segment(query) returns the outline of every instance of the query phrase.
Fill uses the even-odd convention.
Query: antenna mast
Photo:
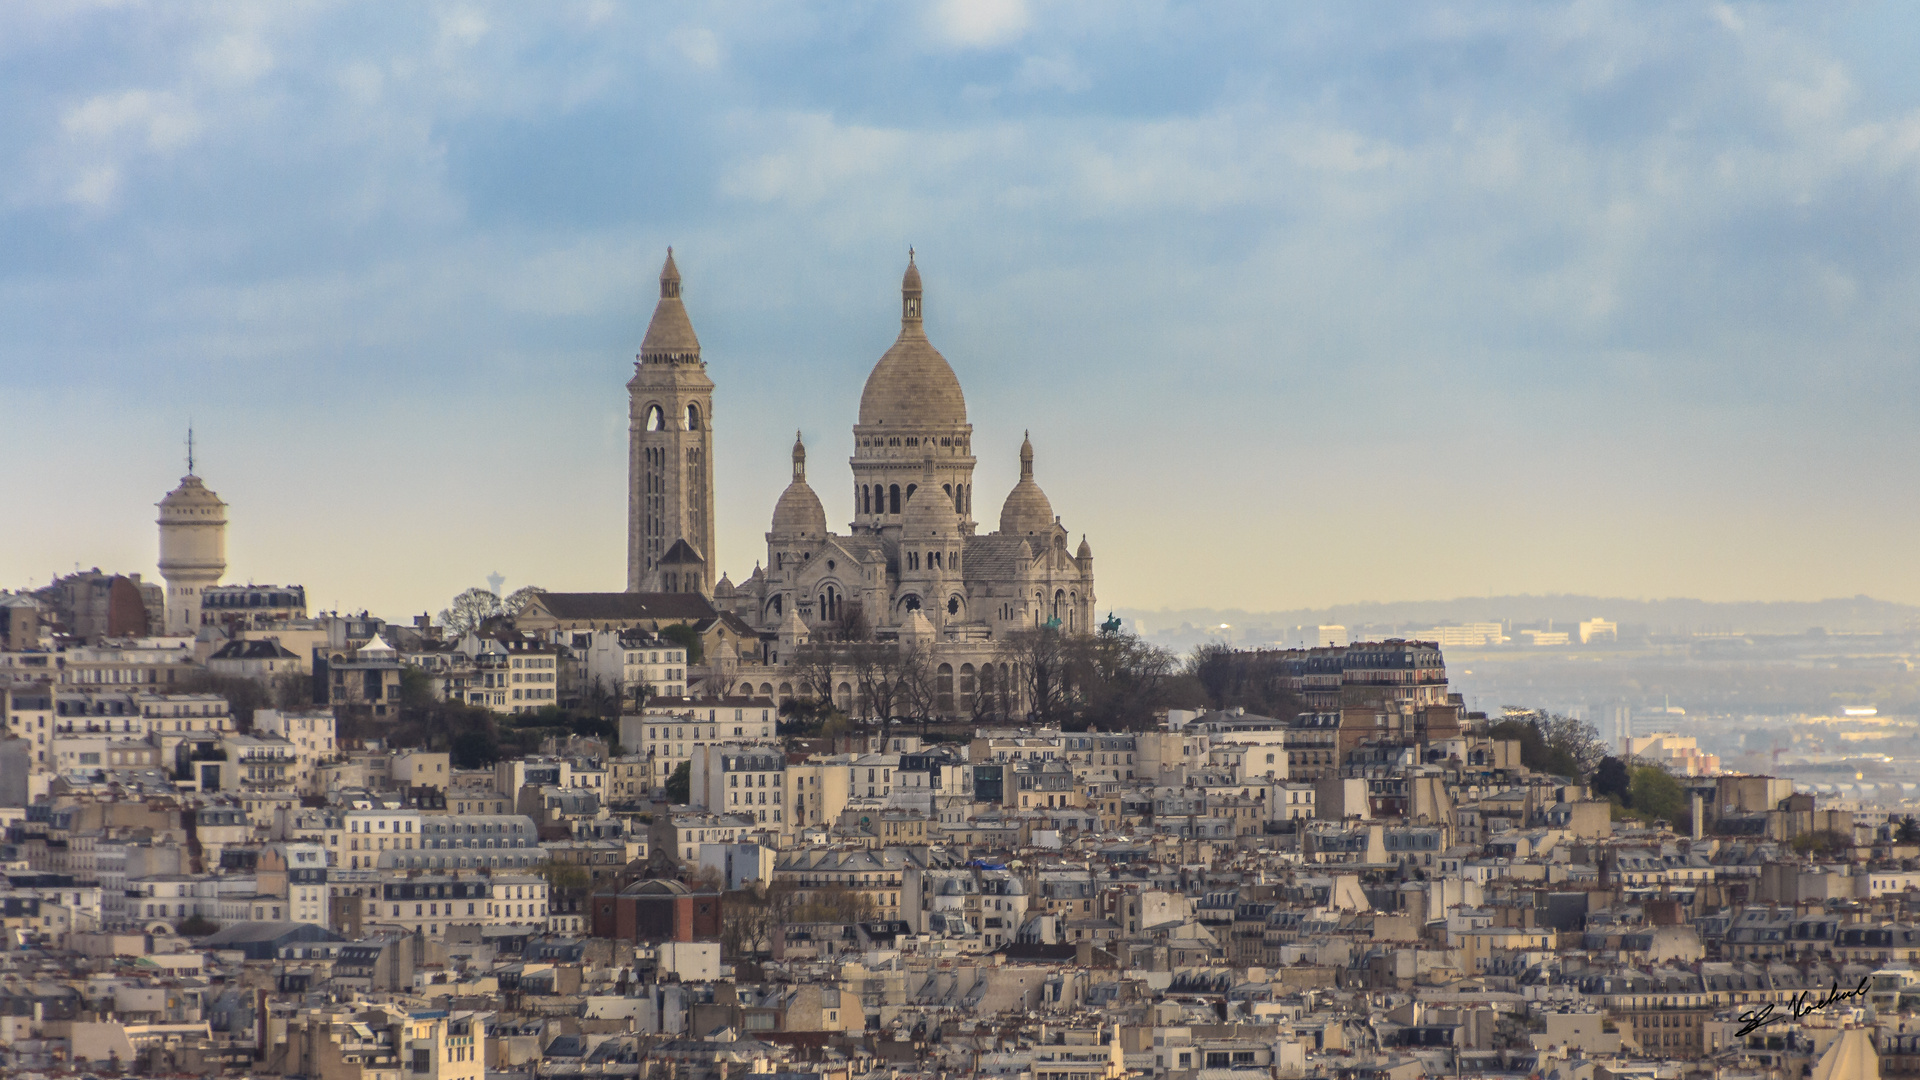
[[[193,429],[190,422],[186,440],[187,454],[186,462],[188,475],[194,475],[194,448]]]

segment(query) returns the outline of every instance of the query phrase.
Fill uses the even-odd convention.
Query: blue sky
[[[989,524],[1028,428],[1054,509],[1096,548],[1103,605],[1274,609],[1357,601],[1547,591],[1771,600],[1860,593],[1917,602],[1920,470],[1920,106],[1914,14],[1898,5],[1057,3],[979,0],[957,4],[11,4],[0,6],[0,400],[7,402],[0,585],[37,584],[75,564],[152,573],[152,503],[178,480],[183,429],[197,427],[202,476],[232,504],[230,579],[306,583],[315,606],[427,611],[497,569],[512,587],[619,588],[624,574],[624,392],[665,246],[673,243],[717,392],[720,561],[737,579],[752,568],[799,427],[831,521],[851,517],[846,457],[861,381],[893,336],[905,248],[919,250],[931,333],[966,386]]]

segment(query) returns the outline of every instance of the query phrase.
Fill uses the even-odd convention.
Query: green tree
[[[493,765],[501,757],[498,737],[490,726],[484,730],[478,729],[462,732],[453,736],[449,749],[452,767],[459,769],[483,768]]]
[[[690,801],[691,785],[691,761],[682,761],[665,782],[665,789],[669,802],[673,804],[685,804]]]
[[[1632,768],[1632,777],[1629,789],[1631,807],[1639,814],[1647,818],[1678,822],[1688,810],[1688,799],[1684,790],[1677,780],[1664,769],[1649,764]]]
[[[188,917],[181,921],[176,928],[181,935],[191,938],[204,937],[217,932],[220,928],[220,924],[196,914]]]
[[[681,646],[686,651],[686,662],[688,666],[698,666],[704,662],[704,649],[698,630],[689,624],[673,624],[660,629],[657,636]]]
[[[536,870],[547,882],[553,892],[583,889],[591,883],[591,875],[587,868],[576,863],[557,861],[549,857],[537,865]]]
[[[268,695],[274,709],[291,710],[312,708],[316,705],[314,680],[310,672],[297,668],[291,668],[275,674],[268,680]]]
[[[1920,842],[1920,820],[1909,814],[1901,820],[1895,832],[1894,839],[1900,843],[1911,843]]]
[[[417,665],[409,664],[401,668],[399,686],[400,706],[407,710],[425,710],[437,701],[429,674]]]
[[[1600,761],[1589,781],[1595,796],[1616,799],[1629,806],[1631,778],[1630,772],[1625,762],[1614,756],[1607,756]]]

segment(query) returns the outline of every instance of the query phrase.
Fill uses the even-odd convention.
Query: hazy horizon
[[[190,421],[204,480],[230,504],[228,580],[304,584],[311,607],[430,612],[496,570],[515,586],[611,591],[624,585],[627,380],[670,243],[716,390],[718,566],[739,581],[755,566],[798,427],[833,528],[851,519],[850,431],[865,374],[894,336],[906,248],[918,249],[930,335],[963,382],[979,461],[976,517],[991,530],[1031,429],[1039,480],[1068,529],[1093,544],[1100,609],[1287,611],[1550,593],[1753,602],[1856,598],[1919,605],[1916,399],[1920,399],[1920,79],[1910,65],[1920,14],[1903,7],[1388,5],[994,3],[668,7],[566,4],[106,6],[30,3],[1,8],[0,397],[10,405],[0,495],[21,519],[0,547],[0,588],[37,585],[76,566],[155,575],[154,503],[178,481]]]

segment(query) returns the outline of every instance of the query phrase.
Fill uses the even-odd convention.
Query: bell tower
[[[628,387],[630,401],[629,528],[627,590],[637,592],[695,592],[711,596],[715,543],[712,455],[712,382],[701,359],[700,346],[681,298],[681,280],[670,247],[659,279],[660,294]]]

